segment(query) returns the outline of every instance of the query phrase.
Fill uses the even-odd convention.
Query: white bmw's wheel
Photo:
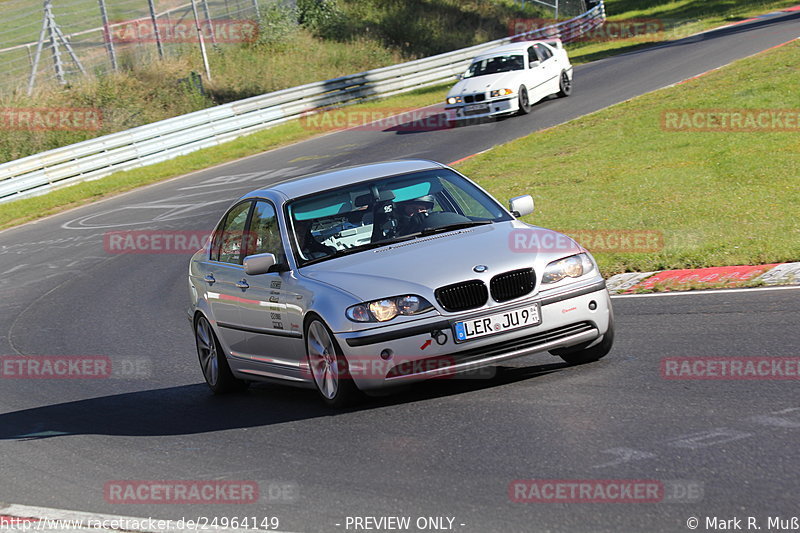
[[[562,71],[559,82],[559,91],[557,94],[558,97],[568,97],[572,93],[573,85],[573,80],[569,76],[568,71]]]

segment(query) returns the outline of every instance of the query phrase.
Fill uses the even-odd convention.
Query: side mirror
[[[531,61],[529,64],[529,68],[531,68],[531,69],[539,67],[541,63],[537,60],[538,61]]]
[[[268,253],[252,255],[245,257],[243,262],[245,273],[248,275],[260,275],[269,272],[276,263],[276,258],[274,254]]]
[[[509,202],[509,211],[517,218],[534,213],[534,201],[531,195],[525,195],[512,198]]]
[[[456,79],[459,81],[463,80],[464,78],[464,73],[460,73],[456,75]]]

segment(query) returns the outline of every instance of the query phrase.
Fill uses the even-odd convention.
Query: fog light
[[[597,304],[595,301],[591,301],[588,306],[591,311],[593,311],[597,309]]]
[[[383,360],[388,360],[392,358],[393,353],[391,349],[385,349],[381,351],[380,356]]]

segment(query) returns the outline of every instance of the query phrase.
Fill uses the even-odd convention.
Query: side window
[[[543,62],[553,56],[552,52],[545,46],[539,44],[535,45],[536,50],[541,62]]]
[[[274,208],[271,203],[264,201],[258,201],[255,206],[251,220],[250,227],[248,233],[248,247],[246,251],[246,255],[252,255],[264,253],[271,253],[275,255],[278,263],[285,263],[285,257],[276,214]]]
[[[220,227],[215,233],[214,238],[214,244],[211,255],[211,259],[227,263],[238,264],[242,264],[242,254],[243,234],[252,202],[247,201],[237,205],[229,211]]]
[[[530,48],[529,46],[527,53],[528,53],[528,57],[529,67],[531,63],[539,60],[537,56],[536,52],[533,46],[532,46]]]

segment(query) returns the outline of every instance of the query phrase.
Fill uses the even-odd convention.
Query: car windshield
[[[505,55],[497,56],[476,60],[472,63],[463,77],[464,79],[487,75],[524,69],[524,59],[522,55],[514,54],[512,55]]]
[[[448,169],[437,169],[364,182],[307,196],[290,202],[287,207],[291,227],[293,248],[300,266],[435,233],[511,219],[510,215],[492,198],[463,177]]]

